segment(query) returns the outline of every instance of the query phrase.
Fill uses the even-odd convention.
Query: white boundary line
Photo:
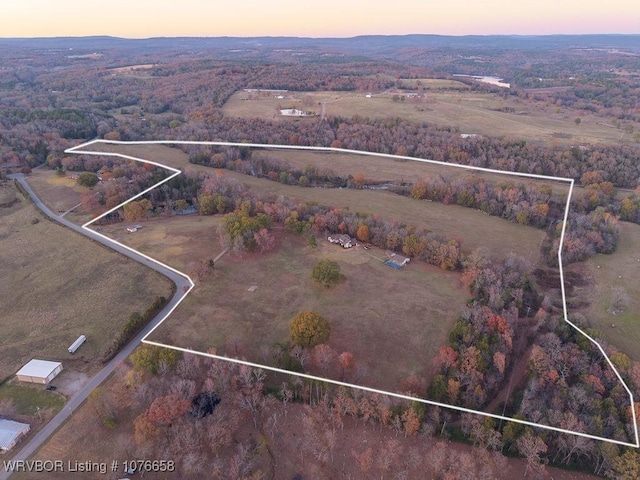
[[[96,139],[65,150],[65,153],[107,156],[113,156],[153,165],[174,172],[169,177],[150,187],[83,225],[84,230],[96,221],[180,174],[180,170],[152,161],[124,154],[81,149],[94,144],[133,145],[191,145],[245,147],[271,149],[302,150],[354,154],[428,163],[469,170],[475,170],[490,173],[568,183],[569,189],[563,220],[559,246],[558,256],[564,319],[567,323],[595,344],[617,377],[629,396],[634,431],[635,443],[631,443],[527,421],[433,401],[324,378],[302,373],[297,373],[273,367],[227,357],[215,355],[151,341],[147,339],[169,316],[194,287],[194,283],[188,275],[93,230],[92,232],[111,242],[120,246],[172,271],[188,280],[190,286],[176,304],[160,322],[142,339],[143,343],[249,366],[347,387],[441,407],[540,428],[630,447],[640,448],[639,434],[632,393],[600,344],[580,328],[569,320],[567,308],[562,261],[562,250],[574,184],[574,180],[569,178],[506,171],[403,156],[329,147],[258,144],[250,143],[203,141],[181,141],[177,140],[157,141],[120,141]]]

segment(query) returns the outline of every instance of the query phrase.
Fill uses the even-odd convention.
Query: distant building
[[[0,419],[0,451],[7,451],[14,447],[22,437],[24,437],[30,430],[30,426],[31,425],[5,419]]]
[[[332,243],[340,244],[345,249],[353,247],[357,245],[357,240],[345,234],[339,234],[335,235],[328,236],[327,240]]]
[[[63,365],[59,362],[48,361],[33,359],[22,367],[16,374],[19,381],[43,384],[49,384],[63,369]]]
[[[295,116],[297,117],[312,116],[315,114],[313,113],[300,110],[293,108],[289,109],[280,109],[280,115],[285,116]]]

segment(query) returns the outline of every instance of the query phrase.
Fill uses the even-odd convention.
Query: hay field
[[[84,370],[98,368],[100,358],[133,311],[143,311],[157,295],[169,296],[172,286],[164,277],[82,236],[48,220],[18,193],[20,201],[11,207],[0,209],[0,303],[2,307],[2,322],[0,329],[0,380],[12,374],[34,356],[45,359],[65,361],[73,359],[74,366]],[[66,348],[81,334],[85,334],[88,340],[72,358]],[[12,184],[6,184],[2,188],[14,188]]]
[[[475,210],[455,205],[446,205],[436,202],[419,201],[383,191],[344,189],[328,189],[306,188],[284,184],[225,170],[223,174],[232,177],[252,188],[276,195],[283,195],[303,201],[312,202],[335,207],[347,207],[352,211],[379,214],[381,218],[391,220],[395,219],[402,223],[411,224],[443,235],[449,238],[457,238],[463,240],[463,248],[472,249],[483,247],[487,249],[490,256],[497,259],[502,258],[511,251],[528,259],[534,264],[538,259],[540,247],[544,234],[542,230],[527,226],[517,225],[498,218],[489,216]],[[203,171],[213,173],[216,169],[188,163],[188,156],[180,150],[162,145],[119,145],[95,144],[91,149],[109,152],[119,152],[164,163],[184,171]],[[402,162],[398,166],[413,165],[412,162]]]
[[[236,92],[223,106],[223,113],[232,117],[275,119],[282,121],[292,121],[290,117],[280,117],[279,108],[297,108],[320,115],[350,117],[357,115],[372,118],[400,117],[408,121],[425,122],[442,127],[457,127],[461,133],[476,134],[493,137],[506,137],[538,142],[553,142],[565,144],[634,141],[632,135],[616,127],[611,120],[566,108],[531,103],[512,96],[503,97],[496,94],[475,92],[465,90],[453,91],[438,89],[427,90],[422,98],[408,98],[404,101],[394,101],[393,97],[408,93],[394,90],[373,94],[370,99],[365,92],[287,92],[282,100],[270,95],[250,95],[243,91]],[[318,121],[311,118],[295,118],[293,121]],[[582,121],[578,124],[574,121],[578,116]],[[634,131],[640,129],[639,124],[634,126]]]
[[[590,306],[582,313],[605,334],[605,338],[612,344],[635,360],[640,362],[640,225],[620,221],[621,234],[617,251],[610,255],[597,254],[585,263],[593,280],[591,291],[587,297],[592,300]],[[627,305],[622,312],[612,313],[611,305],[614,288],[622,289],[627,296]]]
[[[444,271],[416,262],[399,271],[386,267],[377,257],[384,258],[384,252],[375,249],[368,252],[360,248],[345,250],[320,238],[317,250],[307,247],[304,238],[277,231],[277,245],[273,252],[240,257],[227,254],[218,261],[210,278],[204,281],[152,335],[151,340],[206,352],[213,347],[220,355],[230,354],[227,344],[232,339],[238,346],[239,354],[254,362],[273,365],[273,359],[263,352],[276,343],[288,340],[290,322],[297,312],[311,310],[321,313],[330,322],[332,329],[329,345],[338,352],[349,351],[366,367],[367,374],[362,383],[376,388],[397,389],[401,380],[411,374],[431,376],[431,361],[447,337],[468,296],[456,273]],[[322,258],[331,258],[339,263],[346,280],[330,290],[317,286],[310,278],[313,265]],[[258,288],[254,291],[247,290],[253,286]]]

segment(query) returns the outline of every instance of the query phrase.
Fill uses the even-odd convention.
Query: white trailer
[[[68,349],[68,352],[72,354],[86,341],[86,336],[84,335],[80,335],[73,343]]]

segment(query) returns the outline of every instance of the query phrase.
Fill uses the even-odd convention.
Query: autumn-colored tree
[[[457,403],[458,397],[460,390],[460,382],[452,378],[449,378],[447,384],[447,394],[449,402],[454,405]]]
[[[124,216],[127,221],[135,221],[146,217],[153,208],[153,204],[147,199],[142,199],[138,201],[132,201],[124,205],[123,209],[124,211]]]
[[[134,421],[134,440],[136,444],[143,445],[152,441],[159,436],[161,429],[151,420],[146,411],[136,417]]]
[[[360,173],[356,173],[353,177],[353,184],[357,189],[361,189],[365,185],[366,181],[364,174]]]
[[[427,385],[427,379],[423,377],[416,375],[410,375],[402,380],[401,385],[401,391],[409,395],[420,397],[424,397],[426,393]]]
[[[155,399],[147,411],[148,419],[159,424],[169,426],[178,418],[186,414],[191,404],[188,400],[181,398],[175,394],[169,394]]]
[[[338,355],[338,361],[341,371],[341,380],[343,381],[347,379],[355,367],[355,360],[353,354],[345,351]]]
[[[341,273],[339,264],[333,260],[323,259],[318,262],[313,268],[311,278],[317,283],[327,288],[333,287],[346,277]]]
[[[493,357],[493,361],[494,365],[498,371],[501,375],[504,374],[506,363],[506,358],[503,352],[495,352]]]
[[[331,328],[326,319],[316,312],[310,311],[298,313],[291,323],[290,328],[290,332],[292,343],[307,348],[311,348],[322,343],[326,343],[330,337]]]
[[[611,470],[607,476],[607,477],[617,479],[636,479],[640,478],[640,454],[639,454],[632,450],[627,450],[626,452],[611,461]]]
[[[356,234],[357,239],[364,242],[369,242],[370,236],[369,226],[365,224],[363,224],[358,227]]]
[[[417,434],[419,430],[420,426],[420,420],[413,406],[411,406],[404,411],[402,415],[402,421],[405,437],[409,436],[413,436]]]

